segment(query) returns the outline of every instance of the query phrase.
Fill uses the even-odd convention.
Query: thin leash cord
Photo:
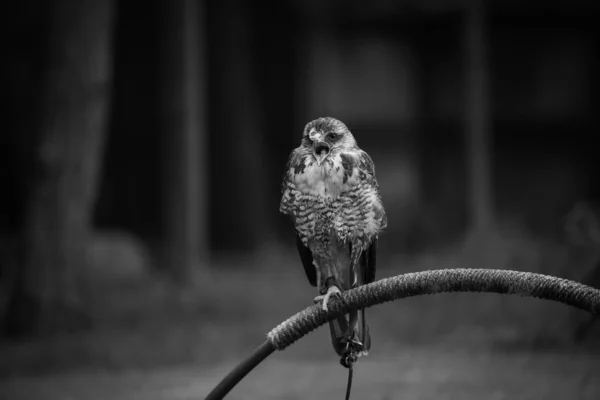
[[[348,369],[348,378],[346,392],[345,400],[349,400],[350,398],[351,388],[352,384],[353,372],[353,365],[351,364]]]
[[[357,360],[356,353],[354,348],[352,344],[348,343],[350,351],[340,361],[341,364],[348,369],[348,375],[346,393],[345,400],[349,400],[351,391],[353,376],[353,367]]]

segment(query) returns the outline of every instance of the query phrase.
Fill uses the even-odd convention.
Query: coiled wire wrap
[[[361,309],[402,298],[428,294],[456,292],[482,292],[518,295],[556,301],[596,314],[600,314],[600,290],[566,279],[535,273],[506,270],[476,269],[443,269],[404,274],[384,279],[341,293],[342,301],[331,302],[327,313],[318,305],[313,305],[300,312],[278,325],[267,334],[267,340],[220,382],[208,395],[205,399],[210,400],[222,399],[243,377],[275,350],[283,350],[320,326],[353,309]]]

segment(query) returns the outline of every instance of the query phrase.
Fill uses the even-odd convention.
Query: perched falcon
[[[290,216],[294,225],[300,257],[310,284],[319,288],[320,295],[315,298],[316,302],[322,301],[322,306],[325,311],[331,296],[339,296],[340,292],[374,281],[376,266],[376,255],[378,235],[387,225],[387,219],[378,189],[373,162],[368,154],[359,148],[354,137],[344,123],[331,117],[323,117],[310,122],[305,127],[300,146],[292,151],[289,157],[283,181],[280,212]],[[334,349],[342,358],[342,364],[347,366],[347,356],[356,357],[367,354],[370,347],[370,336],[363,309],[330,322],[330,330]]]

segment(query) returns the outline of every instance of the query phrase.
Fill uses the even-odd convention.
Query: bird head
[[[306,126],[303,133],[302,145],[307,148],[310,148],[315,159],[319,166],[329,157],[333,154],[334,155],[356,147],[356,141],[351,133],[344,123],[334,118],[328,117],[322,117],[309,122]]]

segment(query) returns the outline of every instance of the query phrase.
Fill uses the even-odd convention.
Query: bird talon
[[[328,310],[328,303],[331,297],[335,297],[340,298],[341,296],[341,292],[340,290],[337,286],[333,285],[328,288],[326,293],[325,295],[321,295],[314,298],[314,302],[317,303],[322,302],[322,307],[323,311],[327,312]]]

